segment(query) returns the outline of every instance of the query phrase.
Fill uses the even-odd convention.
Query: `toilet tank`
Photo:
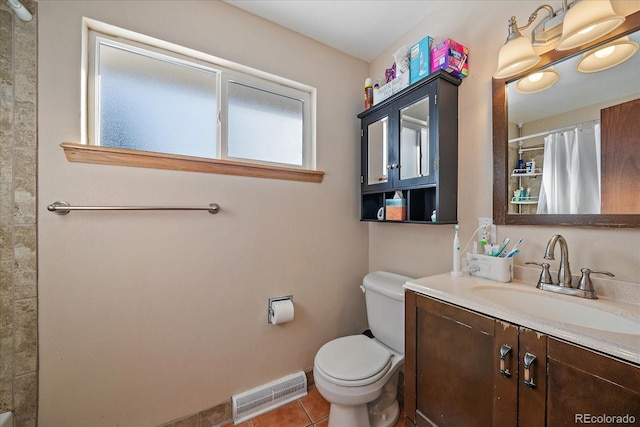
[[[403,284],[412,278],[388,272],[377,271],[367,274],[363,280],[367,313],[368,324],[371,331],[376,338],[384,344],[399,353],[404,354],[404,293]]]

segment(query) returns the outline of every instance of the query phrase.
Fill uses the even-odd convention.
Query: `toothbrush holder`
[[[470,275],[480,277],[499,282],[510,282],[513,278],[513,258],[507,258],[495,257],[474,253],[466,253],[467,265],[467,270]]]

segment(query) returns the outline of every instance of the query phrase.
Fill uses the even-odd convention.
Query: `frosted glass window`
[[[304,103],[300,100],[234,82],[229,82],[228,95],[228,157],[237,158],[299,166],[303,166],[303,133]]]
[[[217,80],[215,71],[172,60],[160,55],[148,54],[99,43],[99,68],[98,73],[99,145],[111,147],[213,158],[217,158]]]
[[[313,87],[271,74],[171,43],[103,24],[110,29],[108,34],[88,27],[87,40],[82,59],[84,107],[81,112],[82,122],[82,143],[115,148],[225,160],[229,159],[243,163],[264,163],[293,168],[315,170],[315,112],[316,92]],[[213,166],[224,162],[207,162]]]

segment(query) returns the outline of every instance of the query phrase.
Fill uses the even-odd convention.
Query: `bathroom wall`
[[[492,164],[491,95],[491,78],[496,69],[498,51],[506,40],[508,19],[514,14],[522,25],[531,13],[541,3],[537,1],[493,1],[473,2],[474,8],[469,1],[446,1],[439,5],[439,9],[410,31],[370,64],[369,75],[375,79],[380,78],[393,62],[392,54],[402,45],[410,46],[428,34],[434,37],[436,43],[450,36],[470,49],[469,63],[470,76],[464,79],[459,89],[459,188],[458,217],[461,230],[461,243],[465,246],[477,226],[477,217],[491,217],[493,174]],[[548,240],[553,234],[560,233],[566,237],[569,245],[571,264],[576,272],[582,267],[612,271],[620,280],[638,282],[638,266],[640,262],[640,229],[625,230],[570,227],[514,226],[498,226],[499,239],[505,236],[525,238],[525,244],[521,246],[521,253],[515,260],[516,264],[541,260]],[[450,271],[452,265],[450,248],[453,235],[453,226],[443,226],[369,223],[369,269],[390,269],[407,275],[422,276]],[[640,9],[640,0],[612,0],[614,9],[625,16]],[[561,7],[562,1],[551,1],[551,5],[556,9]]]
[[[37,24],[36,3],[26,0],[23,5],[35,15],[31,22],[23,22],[17,18],[6,2],[0,2],[0,413],[14,411],[16,427],[35,426],[37,411],[38,360],[37,344],[37,296],[36,225],[36,161],[37,139],[36,132]]]
[[[638,95],[636,94],[609,101],[591,105],[567,112],[557,116],[548,117],[528,122],[522,126],[522,136],[548,131],[550,129],[555,129],[567,126],[572,126],[577,123],[586,122],[592,120],[599,120],[601,110],[606,108],[636,99]],[[538,137],[531,140],[525,140],[528,142],[534,140],[527,145],[540,145],[544,144],[544,137]]]
[[[355,116],[362,108],[361,88],[369,65],[219,1],[39,1],[39,229],[39,297],[40,370],[39,423],[43,426],[72,426],[159,425],[225,402],[233,395],[298,370],[310,370],[318,347],[337,336],[361,332],[366,326],[363,296],[359,286],[368,269],[368,227],[359,222],[359,124]],[[317,166],[327,174],[321,184],[67,162],[59,143],[80,141],[80,60],[82,15],[94,19],[179,44],[317,87]],[[60,199],[78,205],[204,205],[216,201],[222,209],[216,216],[203,212],[73,212],[63,217],[48,212],[45,206]],[[293,322],[279,326],[267,325],[267,298],[293,293],[297,316]]]
[[[358,332],[365,326],[364,303],[358,286],[368,270],[385,269],[418,277],[450,270],[452,226],[359,223],[359,125],[355,115],[362,110],[362,80],[368,75],[378,78],[393,61],[392,52],[429,34],[439,39],[449,36],[471,48],[471,74],[460,87],[459,221],[464,244],[477,226],[477,216],[492,216],[491,83],[498,51],[506,37],[509,16],[525,20],[540,2],[446,1],[437,12],[409,32],[369,65],[218,1],[38,1],[39,53],[38,247],[40,368],[39,424],[45,426],[158,425],[227,401],[231,395],[300,369],[309,370],[318,347],[335,336]],[[318,168],[328,172],[322,185],[183,172],[72,163],[66,161],[58,143],[80,141],[80,23],[83,15],[300,81],[318,88]],[[528,239],[517,262],[540,259],[548,238],[559,230],[570,243],[572,265],[610,269],[623,280],[636,280],[640,230],[606,230],[560,227],[499,227],[499,234]],[[219,203],[223,210],[215,216],[199,212],[75,212],[63,217],[46,212],[46,204],[63,199],[75,204],[118,205],[183,205]],[[296,300],[296,321],[279,327],[266,325],[267,297],[292,293]],[[615,6],[640,9],[639,1],[614,1]],[[1,377],[0,402],[6,402],[7,380]],[[29,392],[13,396],[34,396],[35,382],[29,382]]]

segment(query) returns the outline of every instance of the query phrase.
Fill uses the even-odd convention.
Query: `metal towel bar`
[[[220,209],[219,205],[215,203],[211,203],[206,207],[164,207],[142,206],[71,206],[68,202],[62,201],[57,201],[47,206],[48,211],[61,215],[67,214],[72,210],[114,210],[118,211],[123,210],[205,210],[212,214],[217,214]]]

